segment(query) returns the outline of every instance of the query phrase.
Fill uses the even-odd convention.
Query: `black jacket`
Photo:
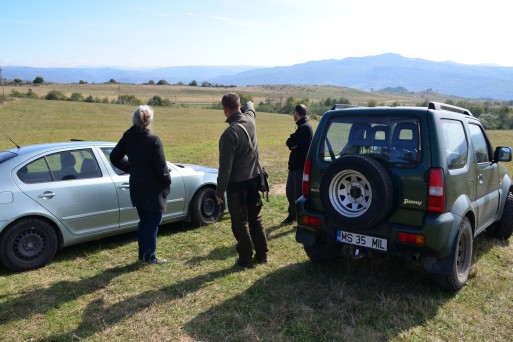
[[[130,174],[130,193],[132,204],[136,207],[151,211],[164,213],[167,205],[167,199],[170,189],[171,180],[161,141],[158,137],[145,130],[133,126],[125,132],[120,140],[110,154],[110,159],[113,165],[122,170]],[[123,157],[127,156],[128,160]]]
[[[257,160],[250,146],[247,135],[243,129],[236,124],[242,124],[247,130],[258,153],[258,143],[256,135],[256,124],[255,120],[256,116],[253,105],[249,103],[246,106],[245,113],[238,112],[230,116],[226,121],[230,125],[222,134],[219,141],[219,171],[217,183],[216,195],[222,198],[230,183],[234,183],[241,182],[253,179],[259,175]]]
[[[302,118],[296,122],[297,128],[295,132],[287,139],[286,144],[290,151],[288,166],[288,170],[303,170],[309,147],[310,143],[312,139],[313,132],[312,127],[308,121],[306,117]]]

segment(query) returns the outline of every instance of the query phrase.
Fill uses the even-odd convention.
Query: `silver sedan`
[[[137,210],[132,206],[129,193],[129,175],[111,165],[109,156],[116,143],[111,142],[67,142],[28,146],[0,152],[0,262],[10,270],[21,271],[44,266],[51,260],[59,248],[137,229],[138,220]],[[205,225],[217,221],[223,208],[217,204],[215,194],[217,170],[194,165],[168,163],[172,179],[167,209],[162,223],[187,220],[196,225]]]

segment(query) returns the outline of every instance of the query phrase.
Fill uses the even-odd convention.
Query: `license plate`
[[[337,241],[343,243],[375,249],[383,251],[387,251],[387,240],[385,239],[370,236],[359,234],[352,233],[339,230],[337,233]]]

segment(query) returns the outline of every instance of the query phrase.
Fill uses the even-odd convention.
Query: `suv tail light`
[[[445,193],[444,174],[443,169],[439,168],[430,168],[428,175],[428,190],[427,207],[427,211],[433,213],[445,213]]]
[[[310,176],[311,172],[312,164],[311,160],[307,159],[305,162],[303,175],[302,182],[302,193],[304,197],[308,197],[310,194]]]

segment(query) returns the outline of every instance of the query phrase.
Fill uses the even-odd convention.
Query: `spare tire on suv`
[[[326,169],[321,181],[320,193],[323,206],[331,219],[341,226],[350,228],[357,227],[363,229],[372,227],[381,222],[388,214],[392,206],[393,198],[393,192],[392,183],[384,167],[374,159],[363,155],[347,155],[336,160]]]

